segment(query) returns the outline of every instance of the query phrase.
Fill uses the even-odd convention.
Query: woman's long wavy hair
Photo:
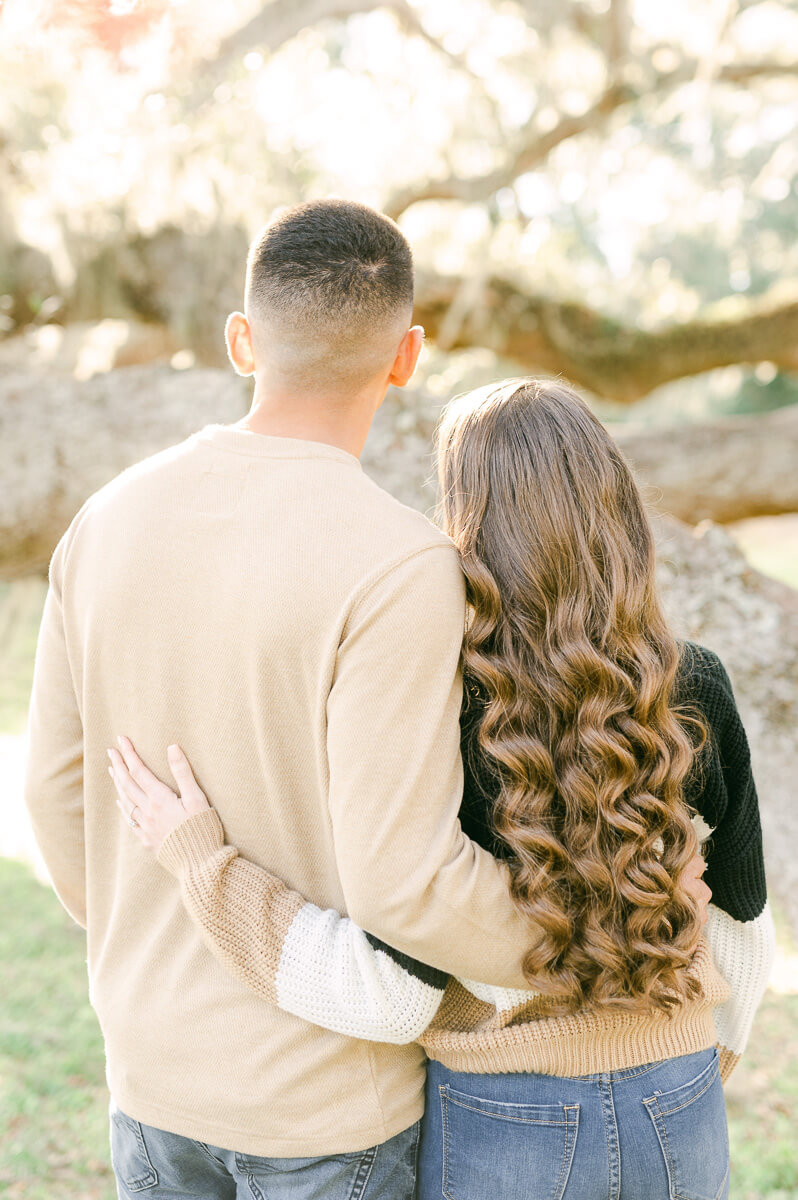
[[[626,461],[604,428],[574,392],[556,381],[512,380],[468,394],[450,404],[439,427],[437,442],[443,526],[459,549],[466,581],[469,618],[462,657],[467,690],[479,695],[475,745],[500,778],[500,792],[493,814],[495,831],[507,848],[514,900],[538,933],[523,962],[526,977],[552,1014],[588,1009],[669,1010],[700,988],[689,969],[701,927],[695,903],[683,884],[683,872],[698,848],[682,786],[705,733],[700,718],[674,702],[680,649],[664,618],[655,589],[653,536],[640,494]]]

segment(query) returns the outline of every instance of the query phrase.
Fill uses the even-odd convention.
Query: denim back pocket
[[[140,1192],[156,1186],[158,1182],[158,1175],[149,1158],[140,1123],[127,1116],[114,1106],[110,1112],[111,1148],[112,1165],[118,1178],[129,1192]]]
[[[579,1118],[579,1105],[547,1105],[504,1103],[464,1094],[447,1086],[439,1086],[442,1110],[443,1140],[443,1195],[449,1200],[495,1200],[523,1196],[525,1200],[561,1200],[565,1191],[575,1150]]]
[[[349,1200],[361,1200],[372,1175],[380,1146],[375,1146],[365,1150],[318,1157],[272,1158],[235,1154],[236,1168],[245,1175],[250,1197],[254,1200],[290,1200],[297,1196],[340,1197]]]
[[[663,1093],[656,1093],[643,1101],[655,1128],[667,1169],[671,1200],[722,1200],[727,1194],[729,1170],[729,1149],[725,1102],[719,1068],[719,1059],[716,1050],[711,1061],[698,1076],[676,1089]]]

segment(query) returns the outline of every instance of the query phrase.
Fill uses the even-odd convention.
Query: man
[[[122,730],[163,778],[170,778],[164,748],[173,741],[183,747],[241,854],[274,872],[316,904],[346,912],[377,939],[440,970],[502,986],[524,987],[520,959],[529,934],[510,897],[505,869],[463,835],[457,817],[461,797],[459,652],[464,623],[464,585],[455,549],[441,531],[370,482],[357,459],[387,387],[409,382],[424,334],[411,324],[413,289],[411,249],[393,222],[360,204],[321,200],[285,212],[254,241],[248,260],[245,312],[231,315],[225,332],[234,368],[256,379],[251,412],[234,426],[212,425],[124,472],[86,502],[55,550],[39,642],[30,715],[26,803],[61,902],[87,931],[90,995],[104,1034],[111,1094],[112,1150],[120,1195],[409,1200],[423,1099],[424,1061],[419,1047],[368,1043],[325,1031],[262,1002],[216,963],[184,911],[177,885],[118,819],[105,751]]]

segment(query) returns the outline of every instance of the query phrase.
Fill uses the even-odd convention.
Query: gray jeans
[[[111,1154],[120,1200],[260,1200],[412,1200],[415,1188],[420,1122],[386,1142],[361,1151],[313,1158],[268,1158],[237,1153],[142,1124],[125,1115],[112,1101],[110,1106]]]

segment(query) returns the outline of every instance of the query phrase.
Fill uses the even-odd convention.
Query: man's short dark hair
[[[302,204],[284,211],[257,236],[250,249],[247,268],[247,311],[251,321],[291,321],[321,331],[350,326],[355,332],[374,323],[383,324],[405,311],[409,314],[413,303],[413,269],[411,248],[397,225],[384,215],[360,203],[337,199],[325,199]]]

